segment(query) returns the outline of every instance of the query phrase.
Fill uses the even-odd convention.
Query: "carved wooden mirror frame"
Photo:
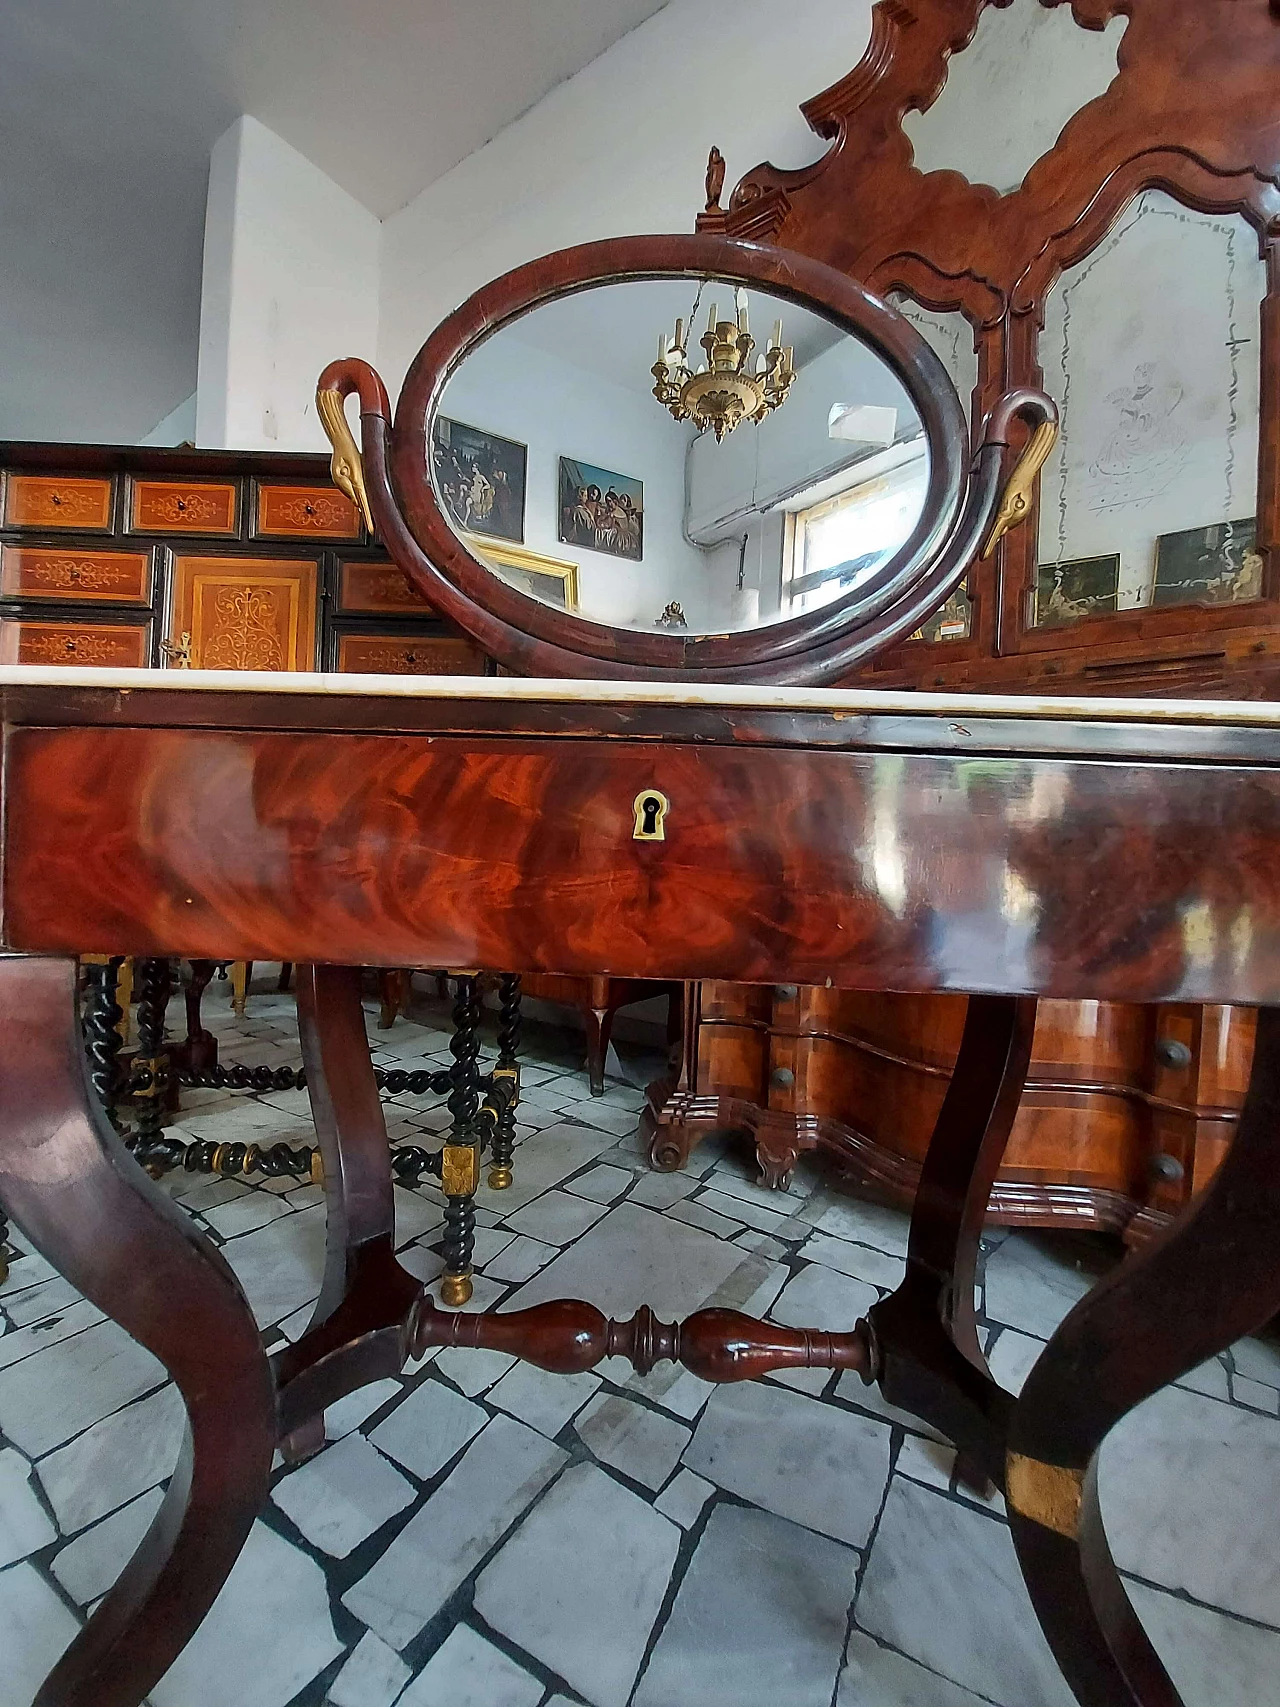
[[[807,684],[829,682],[912,631],[947,598],[986,541],[1027,514],[1023,488],[1053,444],[1057,409],[1039,390],[1022,387],[994,401],[972,456],[964,407],[941,361],[909,321],[846,275],[801,254],[705,232],[696,235],[640,236],[578,246],[527,264],[484,286],[440,325],[421,349],[406,378],[392,426],[385,389],[368,364],[350,359],[331,364],[319,380],[318,410],[335,447],[334,478],[360,502],[397,564],[436,607],[505,665],[523,673],[592,678],[636,677]],[[920,418],[932,460],[924,510],[909,540],[868,582],[817,611],[730,633],[692,634],[615,628],[544,604],[501,579],[470,552],[444,515],[430,478],[430,433],[444,386],[471,350],[535,306],[609,282],[674,277],[715,279],[758,288],[823,315],[882,358],[902,382]],[[1032,441],[1000,505],[1004,453],[1019,418],[1033,429]],[[360,394],[363,457],[355,448],[343,411],[343,398]]]
[[[1237,605],[1125,610],[1074,624],[1070,644],[1114,646],[1126,638],[1225,628],[1280,616],[1280,254],[1280,131],[1274,122],[1280,77],[1280,0],[1038,0],[1046,9],[1068,4],[1078,26],[1100,31],[1115,17],[1127,18],[1115,77],[1104,93],[1082,106],[1013,192],[1005,194],[951,171],[920,172],[902,122],[906,113],[930,108],[945,86],[949,59],[971,44],[986,7],[1007,8],[1012,0],[879,0],[872,13],[872,38],[861,64],[802,108],[811,127],[832,144],[819,162],[794,172],[761,164],[741,178],[724,209],[712,193],[698,229],[787,246],[838,268],[884,297],[900,293],[934,313],[960,312],[974,329],[979,375],[972,415],[978,421],[1004,391],[1043,383],[1039,348],[1046,298],[1061,273],[1091,254],[1143,190],[1159,189],[1201,214],[1240,214],[1256,230],[1270,285],[1260,313],[1261,410],[1256,536],[1266,561],[1262,603],[1244,620]],[[971,639],[947,644],[947,661],[1062,646],[1063,631],[1022,631],[1023,600],[1035,577],[1038,516],[1001,544],[993,573],[978,569]]]

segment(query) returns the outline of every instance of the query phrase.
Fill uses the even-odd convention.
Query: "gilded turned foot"
[[[440,1284],[441,1303],[451,1308],[458,1308],[470,1301],[473,1293],[472,1275],[469,1271],[464,1273],[446,1273],[442,1276]]]
[[[496,1166],[490,1169],[488,1177],[488,1186],[494,1190],[502,1190],[510,1188],[513,1183],[513,1169],[508,1166]]]

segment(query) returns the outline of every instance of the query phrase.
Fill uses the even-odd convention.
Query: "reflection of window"
[[[860,482],[795,514],[790,570],[783,587],[783,608],[794,614],[822,606],[866,581],[907,541],[921,514],[928,477],[928,462],[923,439],[912,447],[907,459],[888,471]]]

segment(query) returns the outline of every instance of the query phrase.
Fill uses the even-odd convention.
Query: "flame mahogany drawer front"
[[[38,621],[21,618],[0,618],[0,664],[22,664],[136,668],[146,667],[150,660],[150,622],[121,625]]]
[[[503,736],[428,727],[375,733],[241,727],[11,726],[6,741],[4,903],[8,946],[33,954],[90,952],[383,965],[521,966],[538,972],[904,990],[980,988],[1076,998],[1274,1003],[1280,1000],[1280,864],[1268,857],[1280,823],[1280,766],[1099,761],[1087,753],[988,755],[975,785],[969,754],[603,738],[563,707],[563,734],[517,734],[522,709],[487,697],[480,713],[513,729]],[[1230,955],[1189,952],[1181,920],[1192,905],[1208,942],[1231,942]],[[237,722],[265,715],[256,695],[229,698]],[[357,716],[364,702],[335,695],[319,714]],[[393,716],[457,715],[450,699],[424,711],[410,702]],[[226,715],[201,695],[183,717]],[[1115,871],[1140,864],[1142,881],[1117,886]],[[1247,906],[1253,929],[1243,942],[1235,923]],[[1146,856],[1157,824],[1160,859]]]
[[[358,540],[361,536],[361,522],[354,505],[333,487],[265,484],[257,486],[254,532],[258,538],[304,537],[343,540]]]
[[[406,575],[395,565],[344,561],[339,566],[337,607],[344,614],[390,614],[394,613],[421,614],[431,609],[429,602],[409,581]]]
[[[4,520],[5,526],[38,529],[63,529],[90,532],[110,532],[112,523],[112,482],[110,478],[62,477],[10,474],[5,487]]]
[[[344,634],[339,637],[336,666],[339,672],[414,675],[485,675],[486,656],[468,640],[450,636],[419,636]]]
[[[66,547],[43,548],[8,546],[0,547],[0,594],[12,598],[148,605],[151,585],[151,554],[147,552],[116,552]]]
[[[238,531],[237,487],[235,483],[182,483],[163,480],[150,481],[136,480],[131,485],[129,526],[133,531],[193,533],[233,537]]]

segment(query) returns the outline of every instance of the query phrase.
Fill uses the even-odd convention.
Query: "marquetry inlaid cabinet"
[[[0,662],[256,670],[328,669],[395,674],[487,673],[491,667],[482,652],[431,609],[368,535],[355,507],[330,481],[328,458],[322,456],[0,443]]]

